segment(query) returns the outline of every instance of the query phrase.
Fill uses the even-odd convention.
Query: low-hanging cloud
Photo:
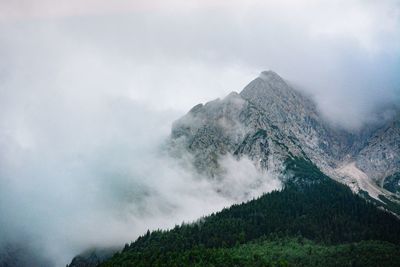
[[[172,109],[162,103],[166,97],[154,95],[151,102],[136,94],[142,92],[142,87],[132,92],[123,87],[129,85],[130,75],[121,62],[116,63],[107,56],[88,49],[85,53],[73,51],[76,46],[62,42],[53,47],[47,43],[47,31],[38,44],[30,43],[29,47],[37,52],[32,54],[22,43],[16,42],[14,48],[19,51],[14,54],[8,54],[6,72],[2,77],[0,128],[0,204],[1,246],[14,247],[21,253],[31,253],[42,264],[62,266],[75,255],[90,247],[117,246],[134,239],[148,229],[167,228],[184,221],[190,221],[238,201],[242,201],[271,190],[279,188],[280,184],[273,176],[261,175],[247,162],[231,160],[223,166],[229,171],[218,184],[195,174],[189,165],[183,166],[163,152],[163,144],[169,135],[172,122],[182,115],[182,111]],[[229,183],[230,168],[237,164],[241,166],[241,175],[235,178],[235,184],[246,187],[245,178],[254,183],[247,188],[237,188],[228,192],[218,193],[218,189]],[[148,75],[160,80],[165,74],[153,69]],[[259,184],[266,183],[268,187],[255,187],[256,180]],[[37,58],[46,58],[42,64]],[[17,246],[25,246],[23,251]]]
[[[97,1],[76,7],[82,1],[71,1],[66,9],[54,8],[53,1],[37,1],[34,9],[27,1],[17,1],[13,4],[0,1],[0,23],[0,230],[1,240],[13,241],[28,240],[32,247],[58,265],[64,265],[75,254],[88,247],[123,244],[149,228],[169,227],[184,220],[191,220],[235,202],[278,188],[280,183],[270,174],[260,174],[248,159],[236,160],[229,157],[222,160],[227,176],[217,183],[199,177],[159,151],[168,136],[172,122],[197,103],[224,96],[231,91],[239,91],[263,69],[272,69],[313,95],[324,115],[334,122],[348,128],[357,128],[368,121],[377,107],[399,103],[400,29],[399,4],[395,1],[330,1],[326,3],[319,1],[237,1],[207,1],[203,4],[187,1],[185,5],[173,0],[169,5],[145,4],[110,8],[103,0],[100,10],[95,8]],[[219,187],[227,191],[217,194]]]
[[[30,249],[34,248],[37,257],[42,257],[52,264],[63,265],[79,252],[91,247],[112,247],[131,241],[148,229],[166,228],[185,221],[193,221],[199,217],[237,202],[243,201],[280,187],[279,180],[270,174],[260,174],[248,159],[238,161],[232,158],[223,161],[222,168],[226,170],[220,181],[211,181],[193,171],[189,162],[185,165],[169,156],[163,149],[172,119],[178,115],[174,112],[166,113],[151,110],[134,102],[121,99],[89,97],[92,104],[88,107],[84,104],[65,109],[65,96],[51,99],[58,104],[49,109],[44,102],[23,114],[23,121],[30,122],[21,129],[19,124],[13,128],[9,127],[9,133],[2,132],[0,146],[2,151],[1,166],[0,223],[3,246],[21,242]],[[241,170],[232,174],[232,168]]]

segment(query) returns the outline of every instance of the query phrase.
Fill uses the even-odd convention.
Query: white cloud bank
[[[189,165],[185,168],[162,152],[162,142],[168,136],[170,121],[176,117],[176,113],[165,113],[152,111],[131,101],[120,99],[105,99],[101,101],[95,97],[88,97],[86,104],[66,108],[66,96],[54,96],[49,107],[44,103],[30,107],[21,118],[14,118],[14,129],[9,125],[8,132],[1,132],[0,148],[2,152],[0,160],[0,209],[2,216],[0,220],[2,241],[23,241],[61,267],[78,253],[92,246],[116,246],[132,240],[149,229],[171,227],[184,221],[192,221],[203,215],[216,211],[237,201],[242,201],[280,187],[279,181],[272,176],[259,174],[249,160],[238,161],[229,158],[223,165],[229,171],[220,182],[213,182],[194,174]],[[219,188],[228,188],[222,193],[217,193]],[[231,168],[236,168],[237,172],[231,173]],[[47,98],[47,94],[39,97]]]

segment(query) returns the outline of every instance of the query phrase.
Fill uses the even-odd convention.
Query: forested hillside
[[[323,174],[310,162],[304,159],[292,158],[287,163],[286,175],[288,176],[284,189],[272,192],[252,201],[236,205],[201,219],[194,223],[177,226],[173,230],[148,232],[108,260],[101,266],[270,266],[300,266],[395,266],[399,262],[400,242],[400,222],[397,218],[354,194],[349,188],[330,179]]]

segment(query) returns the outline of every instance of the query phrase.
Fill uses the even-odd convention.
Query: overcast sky
[[[76,253],[88,246],[118,244],[129,241],[149,227],[170,226],[183,220],[190,220],[241,199],[238,191],[231,199],[213,195],[212,185],[199,181],[158,154],[158,147],[169,134],[171,123],[196,104],[224,96],[232,91],[239,91],[262,71],[271,69],[312,95],[326,118],[347,128],[355,129],[372,118],[375,108],[400,103],[400,1],[237,1],[211,1],[175,0],[171,1],[41,0],[0,0],[0,205],[2,234],[8,233],[8,239],[19,239],[19,233],[41,241],[34,246],[42,248],[51,259],[63,259],[58,264],[63,265]],[[242,176],[255,174],[246,161],[239,166],[247,171]],[[265,191],[280,187],[274,181]],[[177,190],[183,198],[175,197]]]
[[[14,1],[0,1],[1,56],[2,82],[9,85],[11,77],[18,76],[18,84],[29,83],[30,87],[45,83],[63,83],[62,87],[69,91],[74,90],[86,95],[106,93],[130,98],[158,108],[171,108],[183,111],[197,103],[220,97],[233,90],[239,91],[262,70],[272,69],[285,78],[298,84],[313,94],[327,116],[348,126],[359,124],[376,105],[390,101],[399,94],[400,34],[400,1],[245,1],[112,1],[82,1],[18,0]]]

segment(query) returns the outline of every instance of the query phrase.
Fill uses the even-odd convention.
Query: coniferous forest
[[[327,177],[308,160],[293,158],[286,162],[286,174],[288,178],[282,190],[269,193],[246,203],[238,204],[189,224],[183,224],[167,231],[160,230],[146,233],[107,261],[103,262],[100,266],[400,266],[400,220],[389,212],[379,209],[372,203],[355,194],[347,187]]]

